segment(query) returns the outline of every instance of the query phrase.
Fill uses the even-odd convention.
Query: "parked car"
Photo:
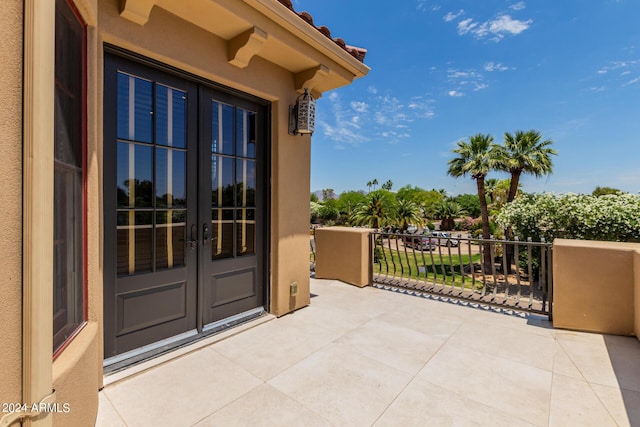
[[[443,245],[451,247],[457,247],[459,244],[459,240],[452,237],[449,233],[445,232],[435,231],[428,233],[438,245]]]
[[[436,247],[436,240],[426,236],[417,236],[403,236],[402,240],[405,246],[405,247],[409,247],[414,248],[420,250],[434,250]]]

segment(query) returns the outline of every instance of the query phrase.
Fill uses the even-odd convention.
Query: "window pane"
[[[118,116],[117,117],[117,138],[122,139],[133,140],[141,142],[151,143],[153,136],[153,123],[152,110],[153,88],[152,83],[146,80],[126,74],[118,72],[117,105]]]
[[[238,108],[236,115],[236,124],[237,130],[236,134],[237,144],[237,155],[242,157],[255,158],[256,154],[255,152],[256,148],[256,113]]]
[[[53,150],[54,154],[53,213],[53,325],[53,351],[57,351],[60,347],[84,320],[84,242],[83,217],[84,211],[83,188],[84,175],[83,166],[83,149],[85,141],[83,121],[86,106],[84,88],[85,76],[84,55],[85,41],[84,25],[71,9],[66,1],[56,0],[55,11],[54,121]]]
[[[83,318],[83,281],[82,269],[83,265],[82,236],[82,173],[66,167],[57,163],[54,169],[54,231],[54,254],[54,330],[61,330],[80,323]],[[64,333],[58,338],[63,342],[66,337]],[[73,330],[73,326],[69,331]]]
[[[186,153],[180,150],[166,149],[158,147],[156,150],[156,179],[155,183],[156,197],[156,207],[168,207],[181,208],[186,207]]]
[[[156,211],[156,269],[162,269],[185,266],[185,241],[186,223],[185,225],[186,210],[170,210],[166,211]]]
[[[156,106],[155,110],[156,122],[156,144],[181,148],[186,148],[186,93],[179,90],[156,84]]]
[[[234,159],[232,158],[214,155],[212,158],[212,207],[234,207]]]
[[[117,217],[117,243],[118,275],[126,275],[151,271],[152,261],[152,221],[153,213],[148,211],[138,212],[132,210],[130,211],[119,211]]]
[[[237,207],[255,207],[256,205],[255,197],[256,181],[256,162],[253,160],[242,160],[238,159],[236,165],[237,199]]]
[[[255,219],[256,209],[238,209],[237,212],[237,256],[254,255],[256,244],[255,228],[256,223]]]
[[[211,245],[212,251],[212,260],[233,257],[233,247],[234,241],[233,237],[234,219],[233,217],[234,209],[212,209],[212,232],[211,230],[212,239]]]
[[[152,190],[153,186],[152,179],[153,151],[152,147],[129,143],[119,142],[117,150],[117,181],[118,207],[152,207]]]
[[[234,137],[233,132],[234,108],[231,106],[213,101],[212,106],[212,152],[217,153],[233,155],[234,153]]]

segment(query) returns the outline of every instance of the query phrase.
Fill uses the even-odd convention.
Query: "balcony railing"
[[[552,247],[551,243],[513,240],[481,239],[447,235],[431,236],[427,234],[407,234],[375,232],[371,234],[372,257],[371,264],[373,282],[378,285],[400,287],[490,305],[543,314],[552,317],[551,305],[552,289]]]

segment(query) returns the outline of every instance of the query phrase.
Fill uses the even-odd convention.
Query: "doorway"
[[[184,335],[196,337],[221,320],[262,307],[266,302],[268,214],[268,103],[229,90],[148,61],[141,62],[106,52],[104,99],[104,213],[105,217],[104,256],[104,315],[105,359]]]

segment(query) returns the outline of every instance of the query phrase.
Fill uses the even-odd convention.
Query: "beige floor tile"
[[[604,342],[614,371],[620,387],[624,389],[640,392],[640,341],[634,337],[628,337],[605,335]]]
[[[614,387],[618,387],[618,381],[602,336],[590,337],[580,336],[578,340],[574,335],[570,338],[563,336],[558,336],[557,341],[586,380],[591,383],[605,385]]]
[[[262,382],[222,356],[207,348],[165,364],[132,378],[108,387],[103,390],[129,427],[141,426],[170,427],[189,426],[209,415],[242,395],[259,386]]]
[[[313,318],[304,317],[296,313],[283,317],[219,343],[212,348],[259,378],[266,381],[340,337],[344,331],[340,331],[327,327],[323,327],[320,322],[313,323]],[[312,310],[311,306],[303,310]]]
[[[313,427],[330,426],[329,422],[300,404],[290,397],[267,384],[264,384],[226,406],[197,424],[196,427],[211,427],[215,426],[240,427],[250,426],[255,427],[281,427],[298,426]]]
[[[406,296],[371,287],[360,288],[353,286],[343,284],[339,285],[331,283],[328,288],[330,292],[324,292],[322,288],[327,289],[324,284],[315,287],[312,281],[311,293],[319,295],[311,299],[311,304],[317,304],[323,307],[329,306],[364,315],[371,317],[375,317],[381,313],[402,307],[402,305],[406,300]]]
[[[426,301],[421,301],[421,304],[408,304],[400,310],[386,312],[375,318],[393,325],[405,327],[429,336],[445,339],[451,336],[466,320],[464,316],[458,315],[459,310],[455,308],[450,308],[445,311],[437,311],[432,309],[432,305],[436,305],[441,303]]]
[[[96,427],[127,427],[123,420],[113,406],[108,398],[104,392],[99,392],[99,404],[97,417],[96,422]]]
[[[412,375],[416,374],[445,342],[446,338],[428,336],[409,328],[392,324],[376,319],[370,321],[340,338],[335,342],[351,347],[353,351],[401,370]]]
[[[554,374],[559,374],[580,380],[584,380],[584,378],[574,363],[570,358],[564,349],[561,345],[555,345],[555,352],[553,360],[553,370]]]
[[[505,358],[549,371],[553,369],[553,360],[555,349],[555,343],[554,338],[533,333],[529,333],[527,329],[522,328],[518,329],[499,325],[468,321],[459,328],[452,336],[448,342],[452,345],[463,345],[482,352]]]
[[[640,392],[625,390],[621,390],[617,388],[593,384],[592,383],[591,387],[600,400],[607,409],[617,424],[622,427],[629,426],[640,426]]]
[[[597,427],[616,426],[616,423],[595,393],[587,382],[583,380],[579,380],[562,375],[554,374],[553,380],[551,406],[549,421],[549,426],[554,426],[563,427],[570,426]]]
[[[467,399],[490,406],[510,416],[526,420],[535,425],[547,425],[551,387],[551,372],[505,358],[482,352],[460,344],[452,345],[449,340],[419,373],[418,377],[458,394]]]
[[[410,375],[355,352],[350,347],[337,344],[333,344],[316,353],[269,381],[270,384],[337,426],[369,426],[376,420],[411,379]]]
[[[534,425],[523,420],[506,415],[504,411],[469,400],[450,391],[420,379],[414,379],[384,413],[374,425],[378,427],[393,427],[400,426],[404,427],[445,426],[488,426],[505,427],[530,426]]]

